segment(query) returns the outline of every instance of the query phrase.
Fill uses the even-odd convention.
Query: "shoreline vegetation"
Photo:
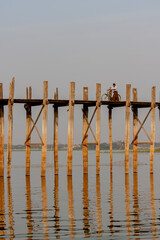
[[[124,141],[115,141],[117,142],[113,142],[112,147],[112,151],[118,153],[123,153],[125,150],[125,145]],[[100,149],[101,153],[109,153],[110,151],[109,143],[101,143],[100,145]],[[18,144],[16,145],[12,145],[12,150],[15,151],[25,151],[26,147],[25,145]],[[138,146],[138,152],[149,152],[150,150],[150,145],[146,144],[142,146]],[[58,146],[58,150],[61,151],[67,151],[67,144],[59,144]],[[73,150],[82,150],[82,145],[80,144],[74,144],[73,146]],[[37,145],[38,146],[31,146],[31,150],[34,151],[39,151],[41,150],[41,146]],[[155,143],[155,148],[154,152],[160,152],[160,143]],[[53,144],[48,144],[47,147],[47,151],[53,151],[54,147],[53,148]],[[94,150],[96,149],[96,145],[88,145],[88,150]],[[133,150],[133,145],[130,144],[129,148],[131,153]],[[7,150],[7,144],[4,144],[4,150]]]

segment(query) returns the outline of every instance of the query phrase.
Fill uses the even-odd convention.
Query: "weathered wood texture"
[[[132,85],[128,84],[126,86],[126,111],[125,122],[126,120],[125,125],[125,173],[129,173],[129,148],[130,132],[130,98],[131,86]]]
[[[88,133],[83,142],[82,148],[83,150],[83,173],[88,173],[88,144],[87,146],[88,140]],[[84,105],[83,106],[83,137],[87,129],[88,125],[88,106]],[[89,88],[85,87],[83,89],[83,100],[86,100],[87,102],[88,98],[88,89]]]
[[[110,173],[112,173],[112,108],[109,108],[108,112],[109,120],[109,137],[110,151]]]
[[[151,138],[150,153],[150,173],[153,173],[153,160],[154,152],[155,136],[155,94],[156,96],[155,91],[156,88],[154,87],[152,87],[151,94],[151,106],[152,110],[151,113]]]
[[[46,169],[46,165],[47,149],[47,121],[48,105],[48,83],[49,82],[45,81],[43,83],[43,103],[44,109],[43,107],[42,123],[42,138],[43,142],[42,149],[41,168],[41,176],[45,176]]]
[[[73,141],[74,125],[74,108],[75,92],[75,82],[71,82],[70,84],[70,88],[69,103],[69,108],[68,125],[68,143],[67,160],[67,175],[72,175],[72,163],[73,147]]]
[[[55,174],[58,174],[59,170],[58,169],[58,106],[56,105],[54,105],[54,170]],[[57,100],[58,100],[58,88],[57,88],[55,93],[54,95],[54,99]]]
[[[0,105],[0,177],[3,176],[4,176],[4,106],[2,105]],[[3,99],[3,85],[4,84],[0,83],[0,99]]]
[[[12,147],[12,139],[13,123],[13,104],[14,92],[14,88],[15,78],[13,78],[11,83],[10,84],[9,94],[8,107],[8,129],[7,146],[7,177],[10,177],[11,163]]]
[[[136,173],[137,171],[137,147],[138,137],[137,135],[136,139],[135,137],[136,135],[138,130],[138,120],[137,122],[138,115],[138,111],[137,107],[133,107],[133,140],[134,138],[135,138],[135,139],[134,143],[133,144],[133,172]],[[139,101],[137,99],[137,89],[135,88],[134,87],[132,91],[133,95],[133,101],[135,102]]]
[[[26,176],[29,176],[30,174],[30,153],[31,151],[30,147],[31,139],[31,134],[27,142],[26,147]],[[31,130],[31,105],[27,104],[26,107],[26,140]],[[26,88],[26,97],[27,99],[31,99],[32,97],[32,91],[31,87],[29,87],[29,91],[28,93],[28,88]]]
[[[96,104],[97,108],[96,115],[96,138],[97,142],[96,149],[96,174],[100,174],[100,114],[101,98],[101,84],[96,84],[96,99],[97,103]]]

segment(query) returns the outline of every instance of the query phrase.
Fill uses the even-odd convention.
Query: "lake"
[[[138,174],[133,174],[132,169],[132,153],[130,153],[130,173],[125,176],[124,153],[113,152],[113,174],[110,176],[109,153],[101,153],[101,166],[100,175],[96,177],[96,162],[95,151],[89,151],[89,169],[88,174],[83,174],[83,157],[81,151],[73,151],[73,176],[67,177],[67,151],[59,151],[59,175],[54,177],[53,152],[48,151],[47,156],[47,160],[46,177],[40,177],[41,171],[41,151],[31,151],[31,174],[29,178],[25,176],[25,151],[12,151],[12,161],[11,178],[7,179],[6,174],[6,162],[5,165],[5,177],[0,179],[0,239],[62,239],[68,238],[79,239],[86,239],[84,238],[96,239],[160,239],[160,211],[159,207],[160,199],[160,153],[155,153],[154,158],[154,174],[150,174],[149,153],[138,153]],[[6,161],[6,152],[5,154],[5,163]]]

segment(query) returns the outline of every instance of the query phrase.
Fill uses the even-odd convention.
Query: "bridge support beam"
[[[55,103],[54,108],[54,173],[57,174],[58,174],[59,170],[58,169],[58,107]],[[54,99],[57,100],[58,100],[58,88],[56,88],[56,91],[54,95]]]
[[[126,113],[125,122],[126,120],[125,125],[125,173],[129,173],[129,148],[130,132],[130,98],[131,86],[132,85],[128,84],[126,86]]]
[[[12,147],[12,140],[13,124],[13,105],[14,93],[14,89],[15,79],[13,76],[12,82],[10,84],[9,94],[8,107],[8,128],[7,145],[7,177],[10,177],[11,163]]]
[[[135,108],[132,108],[133,112],[133,139],[135,139],[133,145],[133,172],[136,173],[137,173],[137,152],[138,148],[137,145],[138,139],[138,135],[136,135],[138,130],[138,119],[137,121],[138,115],[138,111],[137,107],[133,107]],[[136,102],[137,102],[137,89],[135,88],[133,88],[133,101]]]
[[[4,176],[4,105],[0,105],[0,177]],[[3,85],[4,84],[0,83],[0,99],[3,99]]]
[[[154,152],[155,136],[155,89],[157,88],[153,87],[152,86],[151,99],[151,109],[152,107],[151,116],[151,138],[150,153],[150,173],[153,173],[153,160]]]
[[[45,81],[43,83],[43,103],[44,109],[43,107],[42,123],[42,139],[44,144],[42,146],[42,150],[41,167],[41,175],[42,177],[45,176],[46,168],[47,149],[47,121],[48,105],[48,83],[49,82]]]
[[[110,152],[110,172],[112,175],[112,109],[110,106],[108,110],[109,124],[109,138]]]
[[[82,147],[83,153],[83,173],[88,173],[88,144],[87,146],[88,140],[88,135],[87,135],[84,140],[83,143]],[[83,108],[83,136],[85,135],[88,125],[88,105],[87,107],[84,103]],[[83,100],[88,101],[88,87],[84,87],[83,90]]]
[[[68,125],[68,143],[67,160],[67,175],[72,175],[72,163],[73,147],[73,142],[74,126],[74,108],[75,92],[75,82],[70,82],[70,87],[69,104],[69,108]]]
[[[100,174],[100,114],[101,98],[101,84],[98,84],[97,82],[96,87],[96,102],[97,100],[96,104],[97,108],[96,115],[96,138],[97,142],[96,149],[96,174]]]

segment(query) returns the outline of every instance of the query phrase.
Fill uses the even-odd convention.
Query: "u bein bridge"
[[[48,99],[48,81],[43,81],[43,99],[36,99],[32,98],[32,87],[26,88],[26,99],[18,99],[14,98],[15,79],[13,77],[9,90],[9,99],[3,99],[3,84],[0,82],[0,176],[4,176],[4,106],[8,105],[7,155],[7,177],[11,177],[11,165],[12,143],[13,117],[13,104],[23,104],[26,111],[26,139],[24,144],[26,145],[26,176],[30,176],[30,154],[32,145],[42,145],[41,164],[41,177],[45,176],[46,168],[47,146],[47,118],[48,104],[52,104],[54,109],[54,135],[53,139],[54,151],[54,173],[57,175],[59,171],[58,166],[58,107],[68,107],[68,138],[67,161],[67,175],[72,175],[72,161],[73,145],[74,123],[74,105],[83,105],[83,137],[82,141],[83,151],[83,173],[88,173],[88,145],[96,145],[96,174],[100,175],[100,122],[101,106],[105,104],[108,108],[109,124],[110,162],[110,171],[112,174],[112,109],[119,107],[125,107],[125,173],[129,173],[129,158],[130,124],[130,112],[133,111],[133,138],[132,142],[133,146],[133,172],[137,173],[137,152],[139,144],[150,144],[150,173],[153,173],[153,161],[155,137],[155,108],[160,109],[160,102],[155,102],[155,92],[156,88],[152,86],[151,95],[151,102],[138,102],[137,91],[136,87],[132,89],[133,100],[131,102],[131,84],[126,84],[126,101],[101,101],[101,84],[97,83],[96,86],[96,100],[88,100],[88,87],[83,87],[83,100],[75,100],[75,82],[70,82],[70,87],[69,100],[60,100],[58,97],[58,89],[55,90],[54,99]],[[142,123],[138,117],[138,108],[148,108],[146,116]],[[37,131],[41,143],[31,143],[31,135],[34,129]],[[138,142],[138,136],[142,128],[148,138],[148,142]],[[143,127],[149,115],[151,115],[151,132],[149,135],[146,129]],[[32,118],[33,106],[42,106],[35,121]],[[42,113],[42,137],[40,134],[36,125],[39,119]],[[95,143],[88,143],[88,137],[89,129],[93,136],[95,141]],[[94,133],[91,127],[91,124],[94,117],[96,118],[96,133]],[[90,106],[95,108],[90,119],[88,119],[88,114]],[[138,130],[138,122],[140,126]]]

